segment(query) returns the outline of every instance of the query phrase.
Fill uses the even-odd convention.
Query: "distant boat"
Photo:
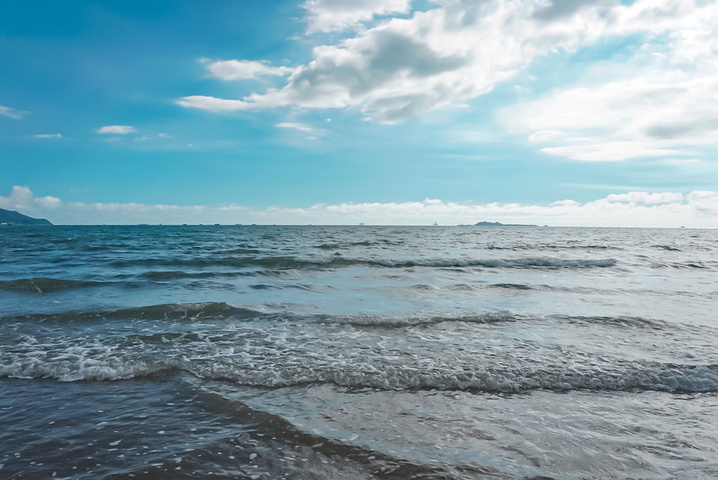
[[[364,226],[365,225],[364,222],[360,222],[359,225],[360,226]]]
[[[434,222],[433,226],[437,226],[440,225],[436,222]]]

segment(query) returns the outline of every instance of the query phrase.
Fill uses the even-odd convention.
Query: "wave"
[[[5,281],[0,281],[0,290],[14,291],[24,293],[36,293],[41,294],[81,288],[86,288],[107,285],[111,283],[106,282],[86,281],[58,279],[42,277],[33,277],[35,278],[20,279]]]
[[[18,356],[0,365],[0,377],[33,379],[48,378],[64,381],[121,380],[143,378],[160,373],[183,371],[202,379],[227,380],[239,385],[268,388],[279,388],[320,384],[329,384],[352,389],[373,388],[383,390],[431,390],[500,393],[517,393],[539,390],[563,392],[577,390],[608,391],[658,391],[672,393],[703,393],[718,392],[718,364],[688,365],[645,363],[604,370],[595,367],[579,369],[575,366],[553,365],[522,370],[497,366],[448,366],[436,361],[432,368],[421,369],[415,366],[377,361],[358,364],[289,364],[245,362],[216,359],[212,361],[190,358],[191,354],[157,358],[118,354],[112,347],[96,347],[81,354],[60,354],[56,360],[41,360],[36,356]],[[170,340],[154,338],[151,343],[162,343]]]
[[[595,294],[598,290],[595,288],[590,288],[579,286],[565,286],[542,284],[507,283],[497,283],[495,284],[487,284],[482,288],[489,288],[524,291],[534,290],[556,292],[571,292],[581,294]],[[471,287],[468,289],[472,290],[475,288]]]
[[[204,379],[230,380],[241,385],[271,388],[317,384],[332,384],[352,389],[373,388],[392,390],[436,389],[502,393],[516,393],[539,389],[555,391],[582,390],[633,391],[649,390],[686,393],[718,392],[718,366],[714,364],[678,364],[597,357],[594,353],[557,349],[549,344],[518,345],[514,348],[481,341],[496,324],[517,323],[511,330],[520,330],[523,324],[589,324],[607,328],[616,335],[623,329],[649,335],[688,333],[702,335],[698,328],[641,317],[617,316],[520,315],[505,311],[449,316],[397,317],[362,315],[302,315],[252,310],[220,302],[156,305],[107,311],[86,311],[0,317],[0,324],[14,320],[13,335],[0,350],[0,377],[25,378],[51,378],[63,381],[135,379],[179,370]],[[416,344],[380,345],[393,338],[412,338]],[[440,346],[446,337],[453,355]],[[454,342],[466,332],[467,344]],[[467,330],[466,326],[450,324],[478,325],[477,329]],[[688,328],[696,328],[696,332],[684,332]]]
[[[215,275],[209,272],[205,273],[194,273],[182,271],[149,271],[142,274],[141,276],[148,279],[153,280],[159,281],[168,280],[174,280],[182,278],[203,278]]]
[[[315,248],[323,250],[337,250],[342,248],[343,247],[339,244],[331,243],[333,244],[326,243],[322,243],[324,244],[317,245],[313,247]]]
[[[662,263],[654,263],[653,266],[655,268],[665,268],[680,269],[703,270],[714,270],[718,269],[718,262],[712,261],[690,261],[686,262]]]
[[[672,245],[659,245],[657,244],[650,247],[660,249],[667,251],[674,251],[679,252],[682,250]]]
[[[613,327],[645,328],[649,330],[661,330],[668,329],[676,326],[660,320],[641,317],[621,316],[579,316],[553,315],[548,318],[569,323],[585,323],[610,326]],[[681,328],[689,328],[686,325]]]
[[[52,322],[61,324],[78,322],[103,322],[109,320],[157,320],[190,321],[209,319],[217,320],[230,318],[237,319],[246,319],[260,317],[261,313],[253,310],[234,306],[224,302],[200,302],[196,303],[166,304],[111,310],[83,311],[71,311],[49,314],[29,314],[13,316],[0,316],[0,321],[8,321],[13,320],[23,322]]]
[[[306,317],[311,321],[317,321],[325,323],[343,324],[362,327],[395,328],[418,326],[429,326],[444,323],[453,323],[492,324],[517,321],[519,317],[508,311],[492,312],[472,315],[452,316],[408,317],[393,317],[362,315],[340,316],[322,316]]]
[[[223,257],[201,258],[164,258],[129,260],[118,260],[110,263],[115,267],[147,266],[152,267],[190,267],[201,268],[212,267],[245,268],[259,267],[272,270],[306,270],[329,269],[357,266],[365,266],[391,268],[433,267],[440,268],[482,267],[487,268],[542,268],[559,269],[580,268],[603,268],[616,266],[617,262],[614,258],[594,259],[559,259],[547,257],[535,257],[508,259],[382,259],[348,258],[337,256],[319,259],[305,259],[289,256],[276,256],[274,257]]]
[[[162,372],[169,372],[178,369],[168,364],[148,359],[135,359],[124,357],[120,355],[106,355],[102,357],[87,357],[81,356],[47,363],[29,359],[20,359],[8,364],[0,364],[0,378],[37,379],[55,379],[66,382],[96,380],[94,381],[114,381],[144,378]]]
[[[507,311],[501,311],[470,315],[454,316],[448,317],[442,316],[406,318],[367,317],[363,316],[347,317],[343,320],[339,316],[338,323],[349,323],[353,325],[373,325],[385,327],[433,325],[448,322],[456,322],[476,324],[491,324],[511,322],[544,324],[552,322],[592,324],[615,327],[638,328],[644,328],[649,331],[669,329],[675,327],[666,322],[660,320],[641,317],[619,316],[584,316],[552,315],[545,317],[526,315],[520,315]],[[686,325],[679,328],[691,328]]]
[[[496,288],[500,288],[514,290],[532,290],[534,287],[524,284],[501,283],[497,283],[499,284],[495,284],[491,285],[491,287]]]
[[[392,246],[400,246],[405,245],[405,242],[400,240],[396,241],[384,239],[380,239],[373,241],[358,241],[354,242],[332,243],[322,243],[313,247],[322,250],[336,250],[355,247],[370,247],[377,246],[381,247]]]
[[[255,248],[247,247],[238,247],[233,249],[226,252],[226,253],[233,254],[257,254],[261,253],[261,251]]]
[[[0,322],[21,322],[55,323],[59,324],[93,322],[101,323],[116,320],[142,320],[155,321],[159,320],[178,321],[223,320],[242,320],[257,319],[290,321],[304,323],[316,323],[346,325],[362,327],[391,328],[434,325],[447,322],[458,322],[480,324],[489,324],[507,322],[514,322],[521,318],[508,311],[492,312],[471,315],[451,316],[405,317],[392,317],[373,315],[300,315],[288,313],[264,312],[236,306],[223,302],[202,302],[196,303],[165,304],[112,310],[71,311],[48,314],[26,314],[10,316],[0,316]],[[258,290],[276,288],[258,283],[249,287]],[[293,285],[285,288],[294,288],[302,290],[311,290],[311,286]]]
[[[199,268],[206,267],[228,267],[241,268],[252,265],[247,260],[240,257],[213,257],[211,258],[146,258],[138,259],[116,260],[109,263],[110,266],[120,268],[141,266],[156,267],[195,267]]]
[[[388,390],[422,390],[465,391],[499,393],[517,393],[535,390],[563,391],[582,390],[607,391],[660,391],[674,393],[705,393],[718,391],[718,364],[695,366],[660,365],[621,372],[593,370],[577,372],[570,369],[556,371],[539,369],[528,371],[509,370],[498,368],[482,368],[471,371],[463,370],[427,371],[392,365],[376,365],[374,370],[338,369],[317,370],[313,369],[285,369],[247,372],[227,371],[207,365],[187,370],[202,378],[227,379],[243,385],[273,388],[314,384],[330,384],[353,389],[374,388]]]
[[[549,343],[504,347],[482,341],[491,325],[514,322],[520,324],[581,323],[608,327],[613,333],[640,328],[653,335],[663,334],[669,328],[689,328],[640,317],[582,317],[557,315],[545,317],[496,312],[454,316],[398,317],[350,315],[296,315],[289,313],[265,313],[220,302],[157,305],[109,311],[67,312],[59,314],[4,317],[0,320],[14,319],[13,334],[0,351],[0,377],[27,378],[52,378],[64,381],[136,379],[164,372],[183,371],[203,379],[227,379],[238,384],[270,388],[316,384],[332,384],[353,389],[370,388],[393,390],[431,389],[515,393],[539,389],[556,391],[579,390],[637,391],[646,390],[687,393],[718,392],[718,366],[714,364],[679,364],[598,357],[594,353],[557,349]],[[450,323],[487,325],[487,331],[474,330],[465,346],[454,342],[470,330]],[[415,343],[392,346],[391,338],[412,338]],[[404,332],[392,333],[390,329],[408,329]],[[94,322],[88,325],[74,325],[82,321]],[[44,323],[39,329],[32,322]]]
[[[255,272],[241,271],[202,271],[196,272],[177,270],[155,270],[142,273],[138,276],[149,280],[160,281],[167,281],[187,278],[190,279],[228,278],[232,278],[250,276],[248,277],[256,276]]]
[[[653,269],[689,270],[700,271],[700,270],[709,271],[718,271],[718,262],[714,261],[697,261],[675,262],[664,262],[648,259],[648,257],[643,256],[639,256],[639,258],[645,259],[647,264]]]
[[[623,248],[618,246],[610,245],[588,244],[584,245],[580,244],[543,244],[537,245],[533,244],[513,245],[508,246],[491,244],[485,247],[488,250],[500,250],[517,251],[530,250],[549,251],[572,250],[623,250]]]
[[[255,284],[254,284],[248,286],[254,290],[284,290],[291,289],[304,291],[309,292],[314,292],[319,291],[322,289],[315,285],[300,284],[282,285]]]
[[[103,322],[109,320],[159,320],[182,321],[213,320],[247,320],[254,319],[277,320],[310,324],[315,323],[364,327],[391,328],[437,325],[443,323],[494,324],[512,322],[541,324],[554,322],[590,324],[632,328],[640,327],[649,330],[663,330],[673,328],[691,328],[685,325],[677,326],[661,320],[641,317],[621,316],[586,316],[552,315],[544,317],[526,314],[516,314],[509,311],[499,311],[449,316],[436,315],[426,316],[396,316],[359,314],[349,315],[305,314],[294,314],[287,312],[264,312],[234,305],[224,302],[196,302],[153,305],[112,310],[70,311],[46,314],[26,314],[10,316],[0,316],[0,322],[18,321],[23,322],[53,322],[61,324],[75,322]],[[312,290],[311,286],[298,284],[281,287],[275,287],[263,284],[255,284],[249,288],[260,290],[279,288],[291,288],[303,290]],[[524,289],[524,285],[498,284],[491,287]]]
[[[244,308],[234,306],[224,302],[200,302],[198,303],[166,304],[150,306],[129,308],[112,311],[106,313],[106,318],[121,318],[146,319],[161,320],[165,319],[172,320],[184,320],[231,318],[237,319],[254,317],[258,315],[256,311]]]
[[[618,262],[613,258],[603,259],[574,259],[566,260],[543,257],[537,257],[533,258],[503,259],[452,259],[442,260],[401,260],[397,261],[389,260],[385,260],[374,262],[375,264],[390,267],[475,267],[498,268],[533,268],[538,267],[553,268],[557,269],[562,268],[592,268],[597,267],[602,268],[615,266]]]

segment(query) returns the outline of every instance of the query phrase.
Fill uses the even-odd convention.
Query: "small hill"
[[[7,225],[52,225],[52,223],[45,219],[38,219],[27,216],[19,213],[15,211],[0,209],[0,225],[6,224]]]

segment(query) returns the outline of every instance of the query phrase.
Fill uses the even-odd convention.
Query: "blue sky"
[[[594,1],[310,0],[304,1],[112,2],[13,2],[3,8],[0,25],[0,206],[61,223],[342,223],[458,224],[485,220],[559,225],[718,226],[718,95],[718,2],[695,0]]]

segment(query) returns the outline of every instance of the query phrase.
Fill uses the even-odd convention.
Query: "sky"
[[[471,224],[481,221],[577,226],[674,227],[718,227],[718,0],[420,0],[134,1],[29,1],[4,4],[0,29],[0,207],[61,224],[208,223],[239,224]]]

